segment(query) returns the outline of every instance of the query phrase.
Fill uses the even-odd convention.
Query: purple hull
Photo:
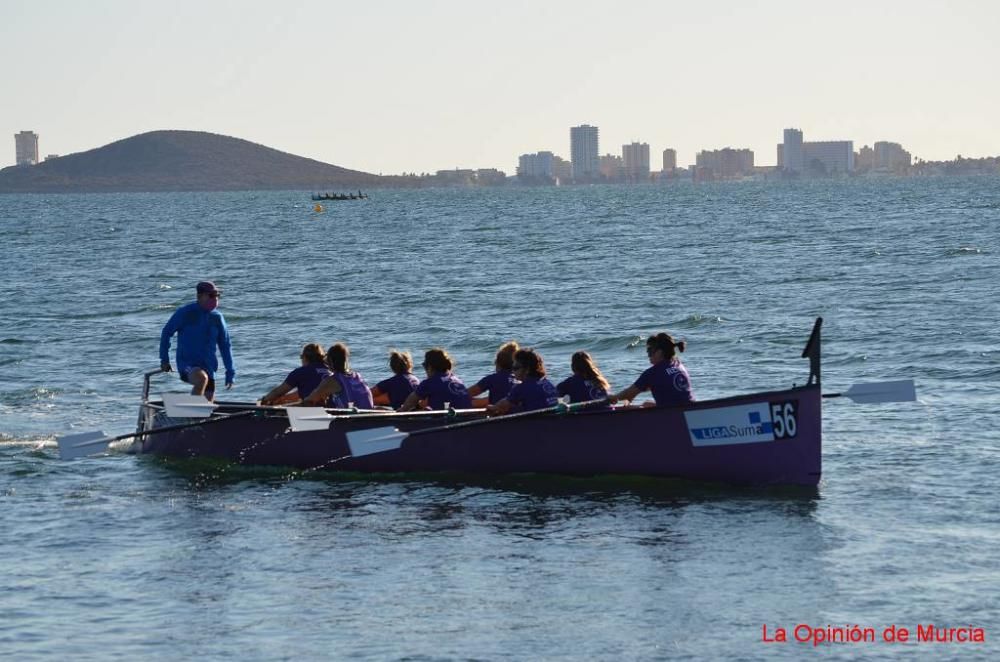
[[[637,408],[517,417],[455,427],[447,425],[470,419],[427,415],[371,414],[336,417],[327,430],[291,433],[284,415],[272,413],[195,426],[145,437],[137,451],[175,457],[213,457],[244,464],[373,473],[446,472],[487,474],[542,473],[580,476],[611,475],[640,475],[735,483],[816,486],[821,476],[821,394],[818,385],[694,403],[680,407]],[[415,433],[403,441],[398,449],[352,458],[346,432],[388,426]],[[140,416],[146,430],[179,422],[164,419],[154,403],[144,404]],[[238,405],[216,411],[224,415],[240,410]]]

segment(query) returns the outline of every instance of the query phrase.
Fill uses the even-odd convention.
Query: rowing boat
[[[810,378],[801,386],[664,407],[594,407],[567,405],[491,418],[481,410],[430,412],[352,411],[294,407],[265,407],[244,403],[210,403],[193,396],[164,395],[160,401],[149,398],[151,371],[145,378],[137,428],[130,451],[174,458],[215,458],[246,465],[368,473],[554,474],[578,476],[637,475],[744,484],[816,486],[822,475],[822,397],[820,386],[820,330],[823,319],[817,319],[802,357],[810,359]],[[912,399],[876,387],[843,393],[855,401],[882,402]],[[98,440],[74,440],[75,448],[114,440],[105,436]],[[869,386],[896,388],[905,382],[888,382]]]

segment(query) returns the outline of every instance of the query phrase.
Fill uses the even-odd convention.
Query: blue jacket
[[[213,380],[218,367],[216,346],[221,354],[226,369],[225,380],[227,385],[233,382],[235,375],[235,369],[232,356],[230,336],[223,315],[217,310],[209,312],[203,309],[195,302],[181,307],[175,311],[163,328],[160,341],[160,363],[169,363],[169,354],[171,338],[176,333],[178,337],[176,356],[177,369],[181,372],[188,368],[197,367],[205,369]]]

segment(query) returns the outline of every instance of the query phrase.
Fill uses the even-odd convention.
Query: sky
[[[784,127],[802,128],[805,140],[854,140],[855,149],[882,139],[900,143],[916,157],[931,160],[1000,155],[1000,2],[989,0],[692,1],[436,0],[402,1],[278,0],[141,2],[113,0],[0,0],[0,133],[0,168],[15,164],[14,134],[24,129],[39,133],[40,155],[77,153],[148,131],[163,129],[199,130],[233,136],[347,168],[382,174],[496,167],[513,175],[519,154],[548,150],[569,159],[569,127],[587,123],[600,128],[600,152],[620,155],[623,143],[648,142],[653,170],[660,169],[662,149],[676,148],[679,165],[691,164],[698,150],[728,147],[753,149],[756,165],[773,165]]]

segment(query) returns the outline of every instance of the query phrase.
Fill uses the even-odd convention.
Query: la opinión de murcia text
[[[761,643],[807,643],[816,646],[823,644],[896,643],[985,643],[986,637],[985,628],[971,626],[961,627],[947,627],[930,624],[918,624],[914,629],[891,624],[880,629],[855,625],[835,626],[829,625],[816,627],[805,624],[797,624],[790,629],[779,626],[769,628],[766,624],[762,626]]]

